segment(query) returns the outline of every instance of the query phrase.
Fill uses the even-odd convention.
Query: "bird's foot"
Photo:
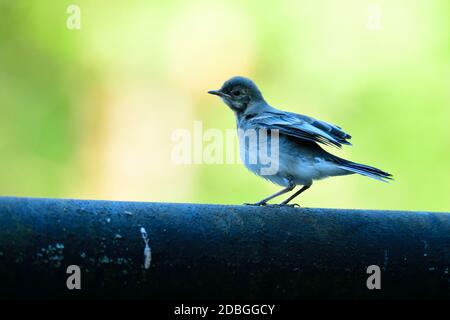
[[[286,204],[282,203],[278,204],[269,204],[265,202],[258,202],[256,203],[244,203],[244,205],[251,206],[258,206],[275,207],[301,207],[300,205],[295,203],[296,204]]]
[[[278,205],[281,207],[293,207],[291,208],[297,207],[301,208],[301,207],[300,205],[295,203],[293,204],[286,204],[282,203]]]
[[[265,206],[268,204],[265,202],[260,202],[262,201],[255,203],[244,203],[244,205],[249,206]]]

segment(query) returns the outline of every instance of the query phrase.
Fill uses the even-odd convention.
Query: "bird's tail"
[[[393,178],[391,174],[371,166],[360,164],[346,160],[342,159],[339,159],[339,167],[347,171],[359,174],[378,180],[385,182],[388,182],[389,180],[393,180]]]

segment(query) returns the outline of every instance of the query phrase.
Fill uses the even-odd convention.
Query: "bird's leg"
[[[292,185],[290,185],[284,189],[262,200],[258,202],[253,204],[245,203],[245,205],[262,206],[267,204],[267,200],[268,201],[274,198],[292,190],[296,187],[295,186],[293,183]]]
[[[312,186],[310,185],[306,185],[292,195],[287,199],[284,201],[279,204],[281,205],[286,205],[292,200],[303,192],[310,188]]]

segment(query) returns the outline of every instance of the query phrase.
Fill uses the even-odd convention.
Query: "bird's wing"
[[[276,112],[268,111],[253,117],[248,120],[256,127],[263,127],[267,129],[278,129],[280,133],[291,136],[328,145],[332,145],[340,148],[343,144],[348,145],[352,144],[347,140],[352,138],[339,127],[304,115],[286,112]]]

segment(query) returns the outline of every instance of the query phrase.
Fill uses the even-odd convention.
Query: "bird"
[[[282,190],[255,203],[245,203],[249,205],[262,206],[268,205],[268,201],[294,190],[298,186],[302,187],[276,206],[296,206],[288,203],[311,187],[314,181],[334,176],[357,174],[385,182],[393,181],[393,176],[389,173],[374,167],[350,161],[334,155],[323,149],[321,145],[332,146],[340,148],[344,145],[350,145],[351,136],[340,127],[305,115],[283,111],[273,107],[267,103],[258,87],[251,79],[240,76],[235,76],[225,82],[219,90],[211,90],[207,93],[220,97],[227,106],[234,112],[238,133],[241,159],[245,166],[253,173],[283,187]],[[265,141],[271,143],[271,151],[277,151],[278,160],[276,172],[269,174],[262,174],[264,163],[260,161],[249,161],[252,156],[260,153],[264,141],[258,139],[254,146],[250,145],[251,141],[241,134],[252,130],[256,131],[265,130],[272,134]],[[272,143],[277,137],[277,144]]]

